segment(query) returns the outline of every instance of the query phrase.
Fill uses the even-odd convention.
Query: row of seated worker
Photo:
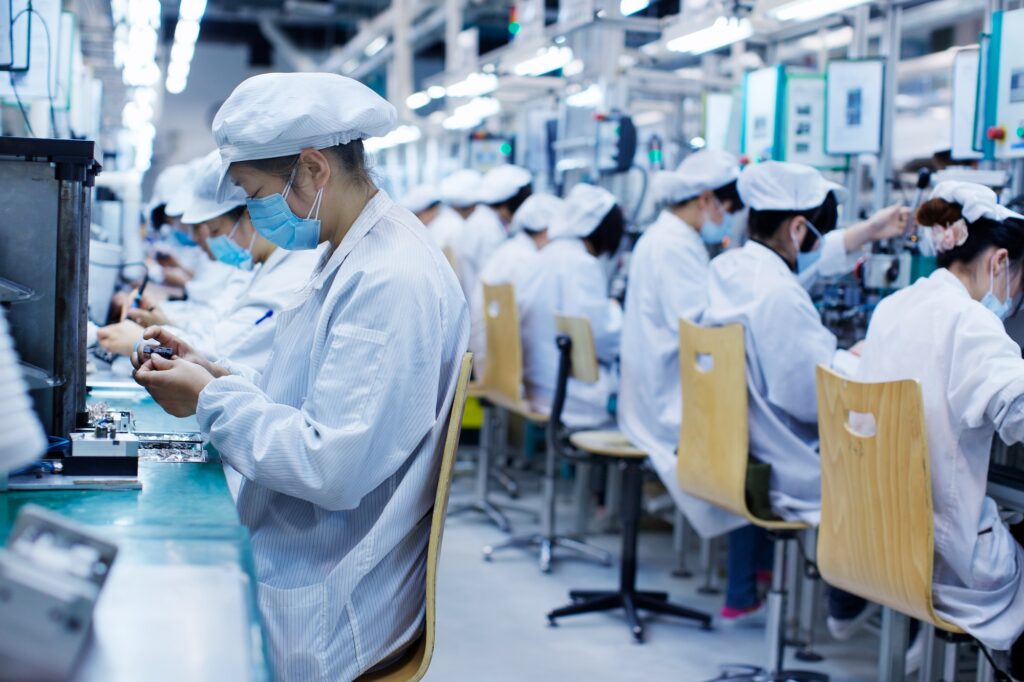
[[[225,196],[217,196],[221,173],[219,152],[215,150],[189,163],[172,166],[163,171],[156,181],[146,214],[147,273],[144,281],[129,282],[112,300],[109,323],[97,331],[99,345],[110,354],[127,357],[147,327],[164,326],[206,356],[234,360],[262,372],[269,358],[278,314],[310,277],[322,255],[319,250],[289,251],[270,241],[254,228],[242,189],[235,187]]]
[[[589,318],[602,371],[597,384],[570,381],[563,419],[569,427],[586,428],[615,423],[643,451],[691,525],[704,537],[729,535],[728,587],[719,622],[739,624],[763,619],[757,579],[771,568],[772,544],[761,529],[680,490],[676,477],[676,451],[685,399],[680,388],[679,320],[709,326],[740,324],[745,332],[750,457],[771,466],[769,498],[777,517],[816,526],[820,519],[821,493],[815,374],[819,364],[865,383],[915,378],[923,388],[935,513],[934,599],[937,613],[994,651],[1010,651],[1015,675],[1024,675],[1024,528],[1018,516],[1001,513],[986,491],[991,445],[996,433],[1008,444],[1024,440],[1024,359],[1002,322],[1020,307],[1024,269],[1024,218],[1000,205],[992,189],[964,182],[940,182],[912,217],[909,209],[895,204],[844,228],[837,228],[846,191],[809,166],[769,161],[742,168],[728,153],[705,150],[688,156],[677,170],[658,173],[651,182],[662,212],[640,237],[631,255],[624,303],[610,297],[608,257],[618,250],[625,218],[613,195],[596,185],[577,184],[564,199],[533,193],[531,176],[523,168],[503,167],[481,176],[465,171],[449,177],[437,191],[418,187],[407,199],[440,244],[451,250],[473,310],[472,346],[478,360],[485,351],[480,284],[513,283],[521,325],[525,398],[538,413],[549,411],[557,365],[555,314]],[[905,235],[910,219],[937,255],[938,267],[931,275],[884,299],[874,312],[866,338],[845,350],[823,323],[808,291],[819,277],[848,274],[872,243]],[[877,609],[858,597],[830,589],[828,628],[836,639],[849,639]],[[711,259],[708,246],[721,244],[739,216],[746,216],[746,242]],[[484,223],[512,233],[481,251]],[[907,656],[913,666],[921,658],[918,637]]]

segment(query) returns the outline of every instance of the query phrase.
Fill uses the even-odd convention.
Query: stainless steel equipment
[[[67,436],[75,426],[76,413],[85,409],[86,324],[91,192],[95,177],[100,170],[92,141],[12,138],[0,137],[0,187],[4,187],[0,210],[0,277],[34,294],[9,308],[8,317],[17,352],[26,366],[34,408],[48,434]]]

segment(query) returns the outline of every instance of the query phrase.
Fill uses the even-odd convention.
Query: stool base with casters
[[[707,682],[828,682],[828,676],[823,674],[809,671],[793,671],[777,673],[770,673],[754,666],[732,665],[723,667],[721,675]]]
[[[496,545],[489,545],[483,548],[483,558],[489,562],[495,552],[511,548],[539,548],[539,569],[545,573],[550,572],[555,549],[562,549],[573,553],[584,559],[592,560],[607,566],[611,566],[612,558],[610,553],[574,537],[555,534],[556,479],[558,455],[554,448],[549,447],[545,459],[545,476],[543,480],[543,495],[544,501],[541,532],[518,535]]]
[[[551,611],[547,616],[550,624],[555,625],[558,618],[580,614],[623,609],[632,635],[637,642],[643,642],[644,627],[639,617],[639,610],[680,617],[696,621],[706,630],[711,629],[711,615],[670,603],[666,593],[638,591],[635,586],[636,578],[636,553],[642,490],[642,456],[618,459],[624,468],[622,517],[623,533],[622,558],[619,589],[611,591],[573,590],[569,594],[574,603]]]

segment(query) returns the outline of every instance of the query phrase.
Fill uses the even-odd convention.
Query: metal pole
[[[905,659],[909,635],[909,618],[905,615],[888,608],[883,608],[882,615],[882,628],[880,638],[881,651],[880,651],[878,679],[882,682],[903,682],[905,678]]]
[[[859,58],[867,56],[868,36],[868,31],[870,16],[870,4],[864,4],[856,8],[853,12],[853,36],[848,51],[848,58]],[[850,159],[848,182],[849,197],[848,208],[849,220],[855,221],[859,220],[860,209],[861,165],[858,155],[853,155]]]
[[[886,28],[883,34],[883,53],[886,58],[883,96],[881,148],[877,163],[874,203],[874,210],[878,210],[889,204],[890,196],[890,183],[893,173],[892,150],[895,103],[898,87],[897,72],[901,54],[902,16],[903,11],[902,6],[890,0],[886,14]]]

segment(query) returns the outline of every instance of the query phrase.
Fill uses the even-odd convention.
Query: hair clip
[[[961,219],[944,227],[940,226],[933,226],[931,235],[933,243],[937,252],[941,253],[949,251],[964,244],[968,237],[968,229],[965,220]]]

